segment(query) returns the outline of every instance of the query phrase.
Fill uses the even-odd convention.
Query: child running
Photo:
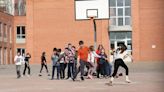
[[[130,81],[128,76],[129,74],[129,70],[127,66],[124,62],[124,59],[128,56],[132,57],[127,53],[127,50],[126,52],[127,47],[123,44],[122,46],[121,44],[121,47],[119,51],[117,51],[114,64],[114,71],[110,80],[110,85],[112,85],[114,78],[116,75],[119,67],[122,66],[126,71],[126,81],[127,83],[131,83],[131,81]]]
[[[45,67],[47,72],[48,76],[50,76],[47,65],[46,56],[45,58],[46,54],[47,53],[43,52],[41,58],[41,67],[40,71],[39,76],[42,76],[41,72],[42,72],[43,67]]]
[[[100,58],[102,57],[97,54],[96,53],[94,49],[94,46],[90,46],[89,48],[88,61],[90,65],[88,72],[88,79],[93,79],[93,77],[92,76],[95,70],[95,58]]]

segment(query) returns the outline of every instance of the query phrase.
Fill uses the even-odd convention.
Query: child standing
[[[28,75],[27,75],[29,78],[30,74],[30,69],[29,60],[31,57],[31,56],[28,52],[25,57],[25,66],[24,70],[23,75],[25,75],[26,69],[27,67],[28,71]]]
[[[58,49],[59,56],[60,68],[60,78],[63,79],[65,78],[65,62],[66,64],[65,60],[65,56],[64,52],[61,52],[61,49]]]
[[[23,58],[20,53],[21,52],[18,52],[14,59],[15,64],[16,66],[17,78],[20,78],[21,77],[21,73],[20,72],[22,71],[20,71],[22,63],[24,62]]]
[[[54,48],[53,51],[53,53],[51,57],[52,63],[52,79],[51,77],[52,81],[54,79],[55,69],[57,69],[57,78],[59,81],[60,69],[60,62],[58,62],[59,56],[57,48]]]

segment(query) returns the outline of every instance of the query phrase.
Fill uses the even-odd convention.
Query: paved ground
[[[14,65],[10,65],[6,66],[2,65],[0,67],[0,92],[164,92],[164,66],[164,62],[139,62],[140,63],[135,63],[129,64],[130,72],[130,78],[133,82],[129,84],[128,84],[124,82],[125,78],[124,79],[125,76],[119,78],[114,81],[114,85],[112,86],[108,86],[107,84],[109,80],[110,79],[103,79],[85,80],[84,82],[76,81],[78,82],[73,82],[70,80],[49,80],[49,77],[46,76],[46,72],[42,77],[38,77],[38,73],[40,68],[40,65],[33,65],[31,66],[32,70],[32,76],[28,78],[26,76],[20,79],[16,79],[15,67]],[[50,71],[51,70],[51,66],[49,66]],[[125,71],[123,70],[121,69],[121,71]]]

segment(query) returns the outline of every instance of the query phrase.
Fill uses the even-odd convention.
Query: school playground
[[[117,79],[114,80],[114,82],[113,86],[108,86],[109,79],[98,79],[96,78],[92,80],[87,79],[84,81],[78,81],[74,82],[70,79],[71,80],[50,80],[50,76],[47,76],[47,75],[44,68],[43,72],[43,76],[39,78],[38,74],[40,69],[40,65],[31,65],[31,77],[29,77],[25,76],[19,79],[16,79],[16,76],[15,65],[0,65],[0,92],[164,92],[164,62],[133,62],[135,63],[130,63],[128,64],[130,72],[129,76],[132,81],[132,83],[125,83],[125,74]],[[52,69],[50,65],[47,65],[49,66],[50,73]],[[119,72],[123,72],[125,71],[121,68]]]

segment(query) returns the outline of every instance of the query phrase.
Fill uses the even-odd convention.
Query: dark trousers
[[[48,74],[48,69],[46,64],[41,64],[41,68],[40,73],[42,72],[43,67],[45,67]]]
[[[55,69],[57,69],[57,79],[59,79],[60,71],[60,66],[53,66],[52,69],[52,79],[54,79]]]
[[[114,71],[112,75],[114,78],[116,76],[119,66],[122,66],[126,71],[126,75],[128,75],[129,71],[128,67],[127,66],[122,59],[116,59],[114,65]]]
[[[82,60],[80,60],[80,65],[81,66],[77,67],[76,73],[74,75],[74,80],[76,78],[79,72],[81,72],[81,77],[85,76],[84,75],[84,70],[85,66],[89,65],[86,61]]]
[[[105,76],[106,69],[105,64],[105,63],[101,64],[98,64],[97,71],[97,78],[99,78],[100,73],[101,75]]]
[[[74,63],[68,63],[68,77],[66,78],[71,78],[69,77],[73,78],[74,72]]]
[[[64,63],[60,63],[60,75],[61,79],[64,79],[65,77],[65,64]]]
[[[25,75],[26,69],[28,69],[28,73],[30,76],[30,69],[29,62],[25,62],[25,65],[23,75]]]

